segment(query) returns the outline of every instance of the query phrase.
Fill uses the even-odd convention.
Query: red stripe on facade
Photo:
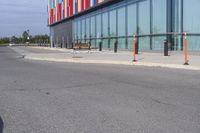
[[[54,23],[53,22],[53,13],[54,15],[53,9],[51,9],[50,16],[50,24]]]
[[[54,8],[54,12],[53,23],[56,21],[56,13]]]
[[[67,18],[69,15],[69,6],[67,6]]]
[[[81,11],[85,10],[84,9],[84,1],[86,0],[82,0],[81,3]]]
[[[62,6],[60,2],[58,5],[58,21],[61,20],[62,16],[62,10],[61,6]]]
[[[57,4],[57,11],[56,15],[58,16],[56,16],[57,18],[55,19],[59,20],[59,4]]]
[[[69,0],[70,13],[69,15],[72,16],[73,14],[73,0]]]
[[[88,0],[85,0],[86,4],[85,2],[85,9],[89,8],[88,7]]]

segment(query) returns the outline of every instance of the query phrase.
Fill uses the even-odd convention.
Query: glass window
[[[150,32],[150,1],[148,0],[144,1],[139,3],[139,33],[140,35],[145,34],[149,34]]]
[[[110,30],[110,35],[111,37],[115,37],[116,35],[116,10],[112,10],[114,11],[110,11],[110,20],[109,18],[110,22],[109,28]]]
[[[122,36],[126,36],[126,21],[125,10],[126,12],[125,7],[122,8],[118,9],[118,27],[117,25],[118,29],[118,37]],[[118,48],[120,48],[125,49],[126,47],[126,39],[124,38],[118,38]]]
[[[128,30],[128,35],[130,36],[135,34],[133,33],[136,33],[137,26],[137,22],[136,18],[137,14],[136,9],[136,4],[133,4],[127,7],[127,16]]]
[[[184,21],[183,20],[184,24],[184,30],[185,32],[194,33],[199,33],[200,29],[200,23],[199,25],[200,19],[200,9],[199,4],[200,6],[200,0],[184,0],[184,4],[183,2],[184,8],[183,6],[184,13],[184,17],[183,15]],[[195,37],[191,36],[192,37],[188,37],[188,46],[190,50],[199,50],[200,46],[200,38],[199,36]]]
[[[116,31],[117,22],[116,24],[117,19],[116,14],[116,10],[111,10],[113,11],[110,11],[109,19],[110,23],[109,27],[110,33],[110,37],[116,37],[117,36]],[[109,48],[114,48],[114,44],[116,40],[117,39],[110,39],[110,44]]]
[[[102,33],[103,37],[108,37],[108,13],[107,12],[102,14],[102,20],[103,18],[102,23],[102,31],[103,29]],[[108,48],[108,39],[103,39],[103,44],[102,42],[103,48]]]
[[[81,38],[81,22],[82,21],[78,20],[78,28],[77,26],[78,30],[77,28],[78,34],[78,39],[82,39]],[[81,40],[79,40],[79,41],[80,41]]]
[[[75,41],[77,38],[77,32],[76,29],[77,31],[76,24],[77,24],[76,21],[76,19],[73,23],[73,40]]]
[[[136,34],[137,30],[137,21],[136,16],[137,18],[137,13],[136,4],[131,4],[133,5],[129,5],[127,8],[127,23],[128,29],[127,27],[128,36],[133,36],[135,32]],[[129,38],[128,41],[128,49],[131,49],[132,51],[133,45],[133,38]]]
[[[81,29],[82,33],[82,39],[84,42],[85,36],[85,19],[83,19],[81,23],[82,25],[82,31]]]
[[[96,31],[95,20],[95,16],[91,17],[91,36],[92,38],[96,37]]]
[[[152,4],[153,14],[152,18],[153,22],[152,31],[154,33],[166,33],[166,9],[167,11],[166,6],[167,6],[166,4],[166,0],[152,0]],[[153,50],[160,50],[164,49],[164,47],[163,43],[166,38],[165,36],[161,37],[153,37],[152,40],[152,46]]]
[[[188,46],[188,50],[195,51],[197,51],[198,50],[199,52],[200,48],[200,36],[188,36],[187,38]]]
[[[86,36],[87,42],[89,42],[90,36],[90,18],[87,18],[86,21]]]
[[[200,29],[200,23],[199,25],[200,20],[200,16],[199,11],[200,13],[200,6],[199,8],[200,2],[200,0],[184,0],[184,5],[183,3],[184,7],[183,6],[184,10],[184,31],[186,32],[199,33]]]
[[[182,19],[181,21],[181,16],[182,12],[181,14],[182,10],[181,12],[182,8],[182,0],[178,0],[174,1],[175,3],[175,20],[174,31],[178,33],[182,32],[181,25]],[[172,36],[174,37],[174,48],[171,49],[177,50],[181,50],[182,48],[182,40],[181,35],[176,35]]]
[[[103,13],[102,15],[103,19],[102,24],[103,28],[102,26],[103,30],[103,37],[108,37],[108,13]]]
[[[97,38],[100,38],[101,38],[101,33],[102,35],[101,28],[102,28],[101,24],[102,26],[101,21],[101,14],[100,14],[96,16],[96,30]],[[98,39],[97,43],[98,42],[101,40],[99,39]]]
[[[154,0],[152,1],[153,15],[153,33],[165,33],[166,31],[166,5],[167,7],[166,2],[166,0]]]
[[[141,35],[150,34],[150,0],[145,0],[147,1],[140,2],[139,5],[139,34]],[[150,38],[148,37],[143,37],[139,38],[139,49],[143,50],[141,49],[149,50],[150,48]]]
[[[97,40],[93,38],[96,38],[96,26],[95,22],[96,24],[95,17],[94,15],[92,18],[91,16],[91,38],[92,38],[91,42],[91,46],[92,48],[96,48],[96,41],[94,40]]]

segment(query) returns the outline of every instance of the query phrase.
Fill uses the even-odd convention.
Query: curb
[[[66,49],[62,48],[64,49],[59,48],[55,48],[47,47],[31,47],[37,49],[50,50],[54,51],[67,52],[72,52],[74,51],[70,49]]]
[[[104,64],[117,65],[121,65],[138,66],[155,67],[167,68],[176,69],[192,70],[199,71],[200,69],[200,67],[192,66],[188,66],[172,64],[168,64],[154,63],[147,63],[143,62],[145,63],[140,62],[118,61],[101,60],[88,60],[72,59],[61,59],[49,58],[45,58],[35,57],[25,56],[24,59],[33,60],[43,61],[60,62],[76,63],[89,64]]]

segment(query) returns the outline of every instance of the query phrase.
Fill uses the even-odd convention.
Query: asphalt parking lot
[[[52,62],[24,60],[20,55],[9,48],[5,47],[0,47],[0,119],[0,133],[3,128],[3,133],[94,133],[200,133],[200,81],[200,72],[153,67],[153,68],[148,67],[96,64],[60,63]]]

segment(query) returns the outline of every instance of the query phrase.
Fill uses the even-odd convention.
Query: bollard
[[[114,52],[117,53],[118,43],[119,42],[115,41],[114,46]]]
[[[189,63],[188,58],[188,54],[187,41],[187,33],[185,31],[184,36],[184,65],[189,65],[189,64],[188,61]]]
[[[89,49],[90,51],[92,47],[91,42],[90,40],[89,42]]]
[[[137,46],[136,42],[137,44],[136,35],[135,33],[134,35],[133,48],[133,59],[134,57],[133,62],[134,62],[138,61],[136,59],[136,55],[137,53],[136,54],[137,50],[136,51],[137,47],[136,44]]]
[[[99,51],[102,51],[102,42],[100,40],[99,45]]]
[[[135,45],[136,51],[135,50],[136,54],[137,56],[139,52],[139,51],[138,47],[139,49],[138,42],[139,41],[136,41],[136,45],[135,43],[136,47]],[[137,37],[136,39],[137,40]]]
[[[168,51],[168,43],[166,39],[164,42],[164,56],[169,56]]]

